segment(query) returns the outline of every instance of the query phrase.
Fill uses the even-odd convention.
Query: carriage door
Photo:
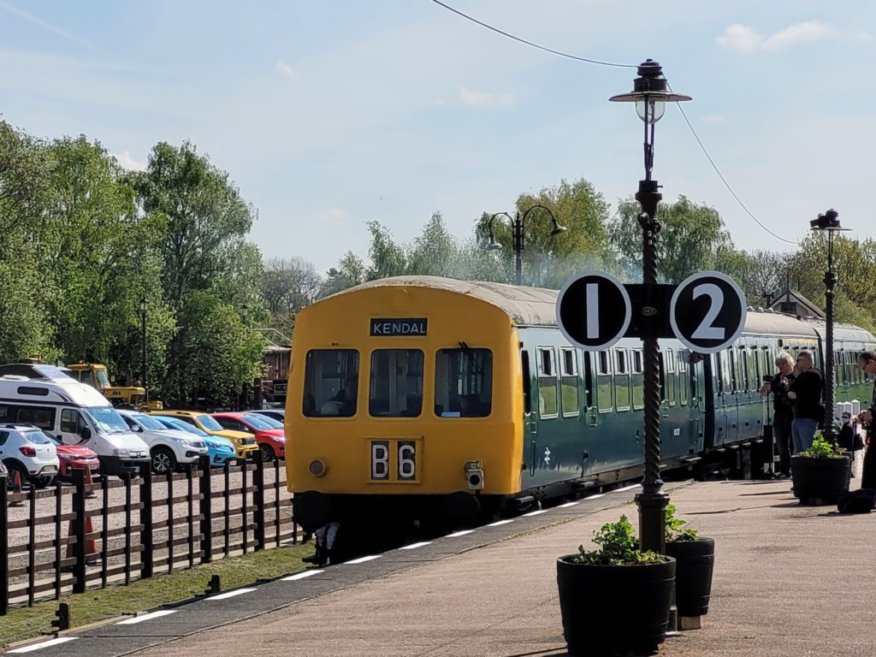
[[[535,473],[538,425],[537,419],[532,411],[532,393],[533,381],[531,373],[530,358],[529,351],[521,349],[524,419],[523,417],[524,437],[524,448],[523,461],[526,465],[528,477],[532,477]]]

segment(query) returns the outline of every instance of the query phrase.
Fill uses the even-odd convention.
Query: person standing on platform
[[[876,413],[876,380],[874,385],[870,408],[862,411],[858,417],[859,421],[866,427],[868,437],[866,450],[864,459],[861,486],[863,488],[876,489],[876,449],[873,445],[871,432],[873,424],[873,418]],[[857,360],[858,365],[863,372],[870,375],[876,374],[876,352],[863,352],[858,355]]]
[[[794,447],[794,454],[807,450],[811,445],[822,414],[821,400],[822,396],[823,380],[820,371],[813,367],[813,356],[811,352],[804,350],[798,353],[796,361],[796,376],[789,386],[788,396],[793,404],[792,438]]]
[[[773,437],[778,450],[779,458],[779,470],[778,477],[783,478],[788,477],[790,472],[791,429],[793,418],[793,410],[792,403],[788,396],[789,388],[794,379],[794,358],[789,352],[783,351],[775,358],[775,364],[779,371],[771,378],[767,376],[761,389],[761,393],[764,397],[772,393],[774,410],[773,421]]]

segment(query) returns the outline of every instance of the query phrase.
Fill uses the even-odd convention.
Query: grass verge
[[[10,610],[9,614],[0,618],[0,650],[14,643],[52,632],[51,623],[55,618],[59,602],[66,602],[70,607],[70,627],[79,627],[117,616],[150,610],[159,606],[185,600],[205,592],[213,575],[220,575],[222,591],[252,584],[260,580],[269,580],[304,569],[301,557],[313,552],[312,544],[300,544],[281,547],[218,560],[189,569],[178,569],[169,574],[158,575],[152,578],[134,581],[129,586],[115,585],[102,589],[89,590],[84,593],[63,595],[60,599],[37,603],[32,607],[23,607]]]

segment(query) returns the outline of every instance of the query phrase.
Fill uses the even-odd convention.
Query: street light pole
[[[534,209],[541,209],[547,211],[551,218],[552,229],[550,235],[555,236],[567,230],[564,226],[560,225],[552,211],[544,205],[536,204],[527,209],[523,214],[516,212],[514,219],[506,212],[500,212],[492,215],[488,225],[489,237],[488,250],[496,250],[502,247],[494,238],[493,227],[494,220],[500,216],[505,216],[509,220],[512,230],[512,249],[515,255],[515,285],[522,285],[522,255],[524,248],[524,225],[527,217]]]
[[[826,325],[825,336],[825,350],[824,395],[825,401],[824,436],[827,441],[833,443],[836,438],[834,427],[835,386],[834,382],[835,362],[833,345],[834,341],[834,288],[838,279],[833,270],[833,246],[836,233],[847,229],[841,228],[836,210],[831,209],[810,222],[811,230],[827,232],[828,250],[827,269],[824,276],[825,292]]]
[[[147,366],[147,320],[148,302],[144,295],[140,301],[141,327],[141,355],[142,383],[145,393],[145,397],[144,401],[148,402],[149,396]]]
[[[642,230],[643,280],[643,303],[640,311],[650,316],[656,307],[657,263],[657,237],[661,226],[656,217],[657,205],[662,198],[657,181],[652,179],[655,125],[665,113],[665,102],[688,101],[691,97],[667,92],[668,85],[659,63],[649,59],[639,65],[633,92],[614,96],[609,99],[615,102],[635,102],[637,113],[644,123],[644,156],[645,178],[641,180],[635,197],[642,209],[638,219]],[[643,332],[644,370],[644,431],[645,435],[644,456],[645,463],[641,494],[636,496],[639,512],[640,549],[665,553],[665,509],[670,499],[662,490],[663,483],[660,477],[661,443],[660,432],[660,355],[658,339],[653,326]]]

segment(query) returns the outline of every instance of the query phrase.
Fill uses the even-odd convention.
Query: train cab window
[[[630,409],[630,376],[627,349],[614,349],[615,371],[614,382],[616,405],[618,411]]]
[[[677,380],[676,371],[675,354],[672,349],[667,349],[663,351],[664,379],[664,387],[663,398],[671,406],[675,406],[677,402]]]
[[[612,369],[609,351],[600,351],[595,354],[597,370],[597,408],[600,413],[613,412],[612,379]]]
[[[680,405],[684,406],[687,404],[688,390],[688,358],[684,351],[678,351],[676,354],[676,359],[679,385],[678,388],[678,400]]]
[[[306,358],[304,392],[302,403],[302,414],[307,417],[348,417],[356,414],[358,394],[359,354],[356,350],[342,349],[322,349],[309,351]]]
[[[444,418],[475,417],[485,417],[490,415],[492,403],[492,353],[489,349],[471,348],[461,342],[461,349],[440,349],[436,356],[435,393],[435,414]]]
[[[557,417],[558,413],[557,376],[557,371],[555,361],[555,351],[553,347],[538,347],[538,364],[539,416],[543,418]]]
[[[632,405],[634,410],[640,410],[644,408],[644,368],[643,353],[641,349],[631,349],[631,379]]]
[[[562,403],[562,410],[564,417],[571,417],[579,414],[579,402],[578,369],[577,354],[575,350],[570,348],[561,348],[560,354]]]
[[[521,354],[522,363],[523,395],[524,411],[525,415],[529,415],[531,412],[531,373],[529,356],[529,352],[522,349]]]
[[[369,415],[376,417],[416,417],[421,414],[423,397],[423,370],[424,356],[422,350],[384,349],[373,351],[371,357],[369,392]]]

